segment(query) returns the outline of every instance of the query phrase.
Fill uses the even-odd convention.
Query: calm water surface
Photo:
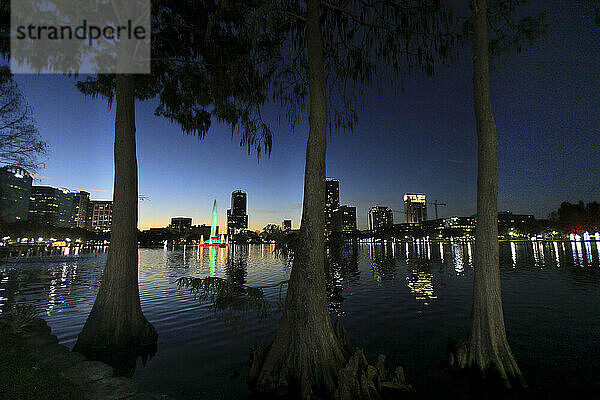
[[[431,244],[399,243],[384,245],[358,244],[331,251],[331,269],[328,274],[331,314],[342,320],[354,345],[364,348],[372,361],[379,353],[387,354],[388,366],[403,364],[408,380],[421,392],[438,398],[465,397],[451,382],[445,369],[445,348],[448,338],[460,338],[468,327],[473,273],[471,244]],[[258,285],[278,282],[288,277],[290,270],[286,262],[273,256],[270,245],[252,245],[219,249],[177,248],[139,250],[140,264],[139,276],[142,307],[146,316],[158,330],[158,353],[144,365],[139,362],[134,376],[142,390],[164,393],[179,399],[216,399],[249,397],[245,382],[249,346],[257,342],[267,343],[273,338],[280,315],[276,313],[261,319],[249,314],[244,318],[229,314],[216,314],[187,290],[178,288],[175,282],[181,276],[220,276],[236,282]],[[599,242],[501,243],[501,270],[505,317],[509,342],[531,386],[546,386],[558,380],[565,383],[585,384],[600,382],[600,289]],[[51,326],[62,343],[72,346],[92,306],[106,259],[106,253],[101,252],[79,256],[0,260],[0,311],[7,312],[15,304],[34,304]],[[271,288],[266,295],[275,300],[279,290]]]

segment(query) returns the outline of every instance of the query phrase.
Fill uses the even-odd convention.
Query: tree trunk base
[[[527,384],[506,341],[498,340],[492,343],[493,339],[487,343],[477,342],[469,339],[465,339],[458,343],[449,343],[447,350],[448,362],[451,369],[456,370],[461,370],[465,372],[470,381],[481,384],[485,387],[491,387],[509,389],[527,388]]]
[[[413,392],[412,386],[407,384],[402,367],[398,366],[393,374],[388,374],[384,368],[385,356],[380,355],[375,366],[369,365],[361,348],[352,349],[347,339],[345,330],[336,322],[335,330],[338,343],[342,349],[344,359],[341,363],[335,360],[326,361],[322,354],[318,354],[318,363],[305,362],[311,358],[299,352],[306,352],[306,349],[293,351],[291,347],[287,353],[280,353],[277,361],[269,360],[269,366],[265,368],[267,357],[273,357],[272,346],[265,348],[258,346],[251,349],[250,369],[248,383],[252,390],[263,398],[295,398],[305,400],[327,399],[340,400],[378,400],[388,398],[398,398],[398,395]]]
[[[131,352],[132,349],[151,349],[156,347],[157,339],[157,334],[155,329],[152,324],[148,322],[144,315],[140,313],[131,318],[124,319],[120,318],[110,319],[106,318],[106,314],[101,311],[93,309],[88,318],[84,327],[78,336],[78,338],[73,350],[81,353],[90,359],[100,354],[114,353],[120,351]],[[142,353],[151,353],[153,352],[144,350]]]
[[[404,395],[414,391],[411,385],[407,384],[402,366],[397,366],[394,374],[388,374],[385,368],[385,355],[379,355],[375,366],[368,364],[362,349],[356,348],[353,354],[348,361],[345,367],[338,371],[337,385],[334,397],[335,400],[375,400],[392,398],[397,399]]]
[[[251,366],[248,379],[248,383],[252,390],[263,397],[278,398],[289,398],[307,400],[317,398],[330,398],[336,387],[336,379],[340,362],[336,359],[334,350],[328,351],[324,348],[317,349],[312,346],[296,345],[292,343],[288,343],[283,350],[274,348],[273,344],[266,348],[257,346],[252,350],[251,361]]]

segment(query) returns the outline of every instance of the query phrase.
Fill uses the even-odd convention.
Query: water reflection
[[[571,246],[573,254],[573,258],[576,264],[584,268],[585,264],[583,256],[582,245],[580,240],[575,240],[577,241],[571,242]]]
[[[5,264],[4,268],[0,268],[0,294],[6,294],[0,297],[0,312],[6,312],[15,303],[29,303],[35,306],[38,312],[47,316],[60,313],[66,309],[72,308],[72,298],[87,295],[90,291],[94,291],[93,287],[80,285],[78,274],[79,261],[63,262],[58,262],[51,268],[42,266],[35,262],[30,264],[21,260],[13,265]],[[44,294],[45,298],[40,298],[40,294]]]
[[[465,271],[464,245],[460,244],[452,243],[451,244],[452,263],[454,264],[454,269],[457,276],[463,275]]]
[[[473,261],[472,254],[472,242],[467,242],[467,247],[468,261],[467,261],[469,265],[472,265]]]
[[[431,365],[442,365],[445,337],[460,337],[468,323],[471,301],[473,266],[473,243],[420,241],[382,244],[339,244],[328,249],[326,280],[329,308],[333,316],[343,316],[345,326],[367,351],[406,355],[406,361],[400,360],[412,374],[416,386],[426,392],[428,386],[445,387],[438,369],[431,373]],[[251,315],[240,328],[242,334],[236,333],[190,292],[177,287],[174,282],[181,276],[217,276],[235,283],[259,286],[276,283],[289,277],[289,264],[274,256],[270,245],[233,245],[228,249],[191,246],[140,250],[140,296],[145,315],[155,326],[160,336],[160,354],[149,361],[144,369],[139,367],[151,356],[117,354],[115,363],[122,375],[134,375],[143,390],[165,393],[179,399],[215,398],[245,398],[247,389],[242,379],[229,380],[230,369],[245,365],[248,347],[257,341],[272,339],[279,320],[277,314],[261,321]],[[541,360],[544,373],[555,368],[559,374],[584,370],[597,371],[588,359],[594,358],[600,322],[597,318],[600,271],[598,257],[600,243],[593,234],[591,242],[500,242],[500,263],[507,327],[524,368]],[[92,306],[106,259],[105,255],[85,256],[54,255],[52,260],[37,257],[0,261],[0,311],[6,312],[16,304],[33,304],[42,313],[63,344],[73,344]],[[268,299],[277,300],[279,288],[264,290]]]
[[[329,311],[336,316],[342,316],[345,314],[341,310],[342,303],[345,299],[342,293],[352,282],[357,282],[360,277],[360,272],[358,266],[358,245],[355,243],[331,242],[327,249],[327,256],[325,265],[326,285]]]
[[[437,297],[434,293],[433,282],[433,274],[423,271],[413,270],[410,276],[406,278],[408,287],[417,300],[423,301],[423,305],[429,305],[431,301],[437,299]]]
[[[516,243],[514,242],[510,242],[511,253],[512,265],[513,268],[516,268],[517,260],[516,247]]]
[[[230,252],[225,269],[225,274],[228,280],[236,285],[244,285],[246,282],[248,263],[248,245],[231,245],[236,247],[232,255]]]
[[[584,244],[585,247],[587,260],[591,261],[593,258],[592,254],[592,250],[591,243],[588,241],[587,240]]]
[[[210,246],[209,253],[210,251],[209,260],[209,275],[213,278],[216,274],[216,262],[217,248],[214,246]]]
[[[408,265],[408,274],[406,277],[406,283],[411,294],[425,305],[429,305],[432,301],[437,299],[437,295],[434,293],[433,276],[430,270],[431,263],[427,262],[429,260],[424,260],[421,258],[416,257],[409,259]]]
[[[7,290],[5,286],[7,285],[8,280],[8,276],[1,276],[0,274],[0,315],[3,312],[2,307],[4,303],[8,298],[2,296],[6,290]]]
[[[138,359],[141,360],[142,367],[145,367],[148,361],[157,354],[157,345],[158,341],[155,337],[153,342],[143,346],[138,346],[126,349],[122,349],[114,351],[87,351],[83,354],[90,360],[99,360],[113,367],[113,375],[117,377],[125,377],[132,378],[135,373]]]
[[[537,268],[543,268],[546,263],[546,261],[544,257],[544,248],[545,242],[533,241],[532,243],[532,247],[535,266]]]
[[[412,291],[422,287],[429,291],[425,281],[432,278],[419,267],[415,260],[425,260],[429,263],[439,263],[441,271],[447,267],[456,277],[465,276],[472,268],[473,243],[467,242],[431,242],[422,240],[414,242],[358,245],[345,243],[328,248],[327,286],[332,310],[337,309],[343,300],[345,288],[360,279],[359,260],[358,254],[365,249],[369,262],[364,275],[379,286],[397,278],[400,262],[409,266],[407,273]],[[34,303],[41,313],[48,317],[59,314],[66,309],[81,308],[74,299],[84,298],[91,302],[98,285],[105,259],[102,248],[96,248],[100,253],[64,256],[39,257],[4,259],[0,268],[0,312],[4,312],[16,302]],[[168,270],[171,278],[192,273],[197,276],[220,276],[241,283],[248,281],[249,259],[267,260],[279,266],[273,277],[268,269],[253,270],[252,280],[266,283],[275,281],[290,272],[284,260],[276,260],[269,245],[253,246],[232,245],[231,248],[220,249],[215,247],[207,248],[195,246],[163,248],[158,261],[152,264]],[[585,236],[573,235],[573,242],[502,242],[500,246],[500,259],[501,267],[521,268],[529,265],[539,269],[551,266],[561,269],[569,266],[596,271],[599,262],[600,242],[595,240],[598,234]]]

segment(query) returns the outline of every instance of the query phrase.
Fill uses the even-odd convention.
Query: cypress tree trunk
[[[476,234],[474,254],[474,283],[470,333],[465,341],[456,350],[456,354],[451,356],[450,363],[456,367],[474,370],[486,378],[499,379],[502,384],[507,387],[514,385],[525,386],[525,382],[507,341],[503,314],[499,268],[498,216],[497,203],[498,188],[497,169],[497,133],[490,98],[487,23],[487,7],[486,0],[472,0],[474,15],[474,33],[472,41],[473,53],[473,90],[478,142],[477,218]]]
[[[147,321],[142,312],[139,295],[138,280],[138,251],[137,247],[138,193],[135,124],[135,95],[134,91],[135,79],[133,75],[116,74],[116,110],[114,156],[115,168],[113,218],[110,248],[100,288],[91,312],[78,338],[74,350],[91,355],[107,350],[129,348],[156,343],[156,333],[154,327]]]
[[[332,399],[337,380],[336,376],[339,369],[345,364],[346,356],[333,328],[327,305],[324,266],[324,216],[325,196],[327,106],[320,20],[320,0],[307,0],[307,29],[306,33],[310,98],[309,133],[306,156],[303,208],[300,232],[300,243],[295,253],[287,294],[285,308],[274,342],[263,354],[255,351],[249,382],[257,391],[274,393],[308,400],[315,394]]]

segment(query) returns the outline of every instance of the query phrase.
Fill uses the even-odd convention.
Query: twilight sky
[[[600,31],[600,26],[594,25],[593,10],[569,1],[536,2],[553,7],[548,13],[549,34],[523,53],[495,60],[491,78],[492,98],[499,135],[499,208],[544,218],[563,201],[600,200]],[[367,213],[370,206],[383,205],[402,211],[402,197],[405,192],[422,192],[449,205],[440,209],[440,216],[472,215],[476,208],[476,139],[472,97],[470,49],[466,47],[458,61],[449,68],[439,67],[434,78],[408,77],[405,95],[390,89],[370,96],[354,132],[344,135],[333,132],[328,146],[327,175],[340,180],[341,203],[356,206],[359,229],[367,229]],[[217,198],[219,226],[225,226],[231,191],[241,189],[248,192],[249,228],[256,230],[269,223],[281,224],[283,218],[292,218],[294,229],[300,225],[307,123],[300,124],[293,133],[286,125],[273,123],[275,134],[271,157],[259,160],[239,145],[239,138],[231,136],[229,128],[215,124],[204,140],[184,135],[177,126],[153,115],[153,102],[138,103],[136,113],[140,193],[150,198],[140,203],[140,228],[166,226],[171,216],[190,216],[195,224],[210,223],[212,200]],[[105,100],[85,98],[74,86],[74,79],[56,75],[17,75],[17,81],[33,108],[42,136],[50,145],[49,157],[34,184],[90,189],[93,199],[112,199],[114,110],[109,110]],[[269,114],[275,122],[277,107],[269,107]],[[404,222],[403,214],[395,213],[394,222]],[[430,219],[435,211],[429,208]]]

